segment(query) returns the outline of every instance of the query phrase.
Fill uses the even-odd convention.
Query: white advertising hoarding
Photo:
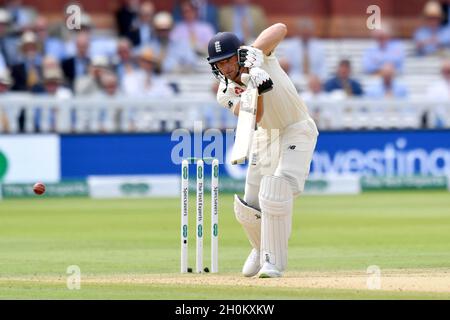
[[[7,183],[28,183],[40,181],[47,182],[58,182],[60,179],[60,141],[57,135],[4,135],[0,137],[0,181]]]
[[[92,176],[88,177],[88,183],[90,191],[90,196],[93,198],[117,198],[130,197],[134,198],[143,197],[175,197],[179,195],[180,183],[179,175],[139,175],[137,176]]]
[[[361,189],[360,178],[358,175],[349,175],[337,176],[331,175],[324,178],[318,178],[312,177],[308,178],[307,182],[305,187],[304,194],[318,195],[327,194],[357,194],[361,193]]]

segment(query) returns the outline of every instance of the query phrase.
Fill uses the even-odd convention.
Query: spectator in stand
[[[315,27],[313,21],[309,19],[303,19],[299,21],[294,30],[294,36],[289,38],[284,41],[277,52],[280,54],[280,59],[284,68],[292,78],[297,78],[310,75],[318,76],[322,80],[326,78],[325,50],[320,40],[314,37]]]
[[[159,98],[170,97],[174,95],[174,92],[171,86],[163,79],[154,74],[154,66],[157,61],[155,56],[151,48],[143,48],[139,56],[139,61],[140,69],[134,71],[125,75],[122,82],[123,90],[126,95],[136,97],[146,97]]]
[[[51,55],[46,55],[48,56],[44,56],[42,60],[42,67],[44,71],[44,69],[55,68],[60,68],[60,63],[55,57]]]
[[[424,24],[416,30],[414,36],[417,52],[420,55],[427,55],[437,53],[450,45],[450,27],[446,26],[441,26],[441,22],[443,18],[443,13],[439,2],[435,1],[428,1],[425,6],[423,12]]]
[[[101,89],[96,96],[98,98],[108,98],[112,100],[106,100],[106,105],[101,108],[99,116],[100,131],[105,132],[114,132],[121,131],[124,127],[128,127],[128,129],[133,131],[136,129],[132,116],[135,110],[128,110],[113,99],[119,99],[124,97],[124,92],[122,91],[119,79],[115,73],[108,71],[102,73],[100,79]],[[114,111],[107,112],[113,106]],[[136,71],[136,68],[132,68],[131,72]],[[128,76],[131,73],[127,73],[124,75]],[[130,41],[126,38],[127,41]]]
[[[118,132],[121,128],[121,120],[123,112],[123,108],[120,106],[113,106],[112,104],[114,100],[107,102],[105,106],[100,108],[99,119],[100,132]],[[112,72],[107,71],[102,74],[100,78],[101,90],[98,94],[98,98],[105,98],[110,99],[119,98],[123,96],[123,94],[120,89],[117,76]],[[112,106],[114,110],[109,110]]]
[[[50,55],[43,57],[42,60],[41,67],[43,76],[42,77],[41,81],[36,84],[31,88],[31,92],[36,93],[41,93],[45,91],[44,88],[43,84],[45,81],[45,70],[52,70],[59,69],[60,71],[60,64],[57,59]]]
[[[130,74],[126,74],[122,83],[122,88],[125,94],[125,95],[136,98],[156,100],[173,97],[175,92],[171,86],[162,78],[154,73],[154,68],[157,60],[151,48],[143,48],[139,55],[139,61],[140,69],[136,70]],[[163,130],[166,121],[155,121],[153,111],[139,110],[132,107],[128,109],[124,123],[129,129],[133,131],[137,129],[144,130],[156,130]]]
[[[62,68],[65,76],[70,87],[73,88],[75,80],[87,74],[90,63],[90,58],[88,54],[89,49],[90,41],[89,37],[87,33],[78,33],[76,39],[76,53],[74,56],[69,58],[62,61]]]
[[[43,57],[42,60],[42,70],[44,81],[45,83],[45,70],[52,70],[52,75],[53,75],[57,72],[61,72],[63,77],[62,80],[58,79],[58,83],[62,84],[66,89],[66,82],[64,78],[64,74],[61,68],[61,65],[58,60],[54,57],[50,55]],[[42,84],[38,84],[37,87],[42,87]],[[58,71],[53,71],[56,70]]]
[[[12,66],[11,73],[14,80],[14,84],[12,87],[12,91],[33,91],[35,87],[41,83],[43,78],[42,71],[42,57],[39,52],[37,37],[35,33],[30,31],[27,31],[22,34],[19,47],[20,49],[20,62]],[[27,115],[25,109],[21,109],[19,113],[18,123],[20,132],[25,132],[26,117]],[[35,123],[34,131],[38,132],[40,129]],[[38,113],[39,112],[35,112],[35,118]]]
[[[363,56],[363,71],[368,74],[377,74],[386,63],[394,65],[396,71],[400,73],[402,72],[403,66],[405,59],[405,51],[401,42],[392,39],[392,29],[385,23],[383,23],[382,28],[378,30],[374,30],[372,34],[376,43],[371,47],[366,50]]]
[[[75,84],[75,95],[92,98],[102,101],[98,97],[102,97],[104,90],[101,79],[104,74],[112,72],[110,63],[107,56],[94,56],[91,61],[88,74],[76,79]],[[85,131],[97,131],[100,129],[99,124],[99,120],[102,116],[102,111],[98,109],[99,105],[97,103],[97,108],[76,110],[76,114],[72,114],[71,118],[72,124],[72,128],[76,127],[80,130]]]
[[[81,34],[85,34],[89,39],[89,49],[87,53],[89,57],[105,55],[111,58],[115,55],[117,47],[117,42],[115,37],[95,32],[95,27],[89,14],[82,12],[80,20],[80,30],[76,29],[71,32],[72,38],[65,43],[65,51],[66,57],[70,57],[76,55],[76,38]]]
[[[13,83],[13,81],[11,77],[8,69],[4,69],[4,70],[0,72],[0,94],[2,94],[9,91]]]
[[[113,98],[118,97],[119,99],[122,95],[122,93],[119,84],[117,75],[115,73],[109,71],[103,72],[100,78],[100,82],[102,91],[100,93],[101,96]]]
[[[0,69],[3,69],[7,66],[11,66],[19,62],[17,59],[17,48],[19,44],[20,38],[9,34],[9,31],[11,19],[9,12],[4,9],[0,8]]]
[[[309,104],[310,112],[314,120],[319,127],[324,129],[329,128],[329,121],[331,110],[326,106],[321,106],[320,103],[328,101],[330,98],[330,94],[326,93],[323,89],[321,79],[315,75],[311,75],[308,77],[307,90],[301,93],[301,96],[305,103]]]
[[[187,38],[190,46],[198,55],[203,57],[207,55],[207,48],[209,40],[214,36],[214,28],[208,23],[198,20],[197,15],[197,9],[191,0],[183,0],[181,3],[181,8],[183,17],[183,21],[175,25],[175,26],[170,35],[170,39],[175,42],[185,42]]]
[[[42,57],[39,52],[38,41],[35,33],[28,31],[22,35],[20,44],[21,62],[12,66],[11,74],[14,80],[14,84],[11,90],[18,91],[27,91],[32,89],[30,88],[42,81],[42,70],[41,66],[42,62]]]
[[[49,55],[54,57],[60,61],[65,58],[65,47],[63,41],[55,37],[49,36],[48,29],[48,23],[47,19],[43,16],[38,16],[34,24],[33,29],[37,36],[38,40],[41,45],[42,55],[45,56]]]
[[[430,85],[427,89],[426,95],[427,101],[434,102],[439,102],[438,104],[434,105],[431,112],[432,116],[427,122],[433,127],[437,128],[450,127],[450,109],[447,107],[450,102],[450,60],[448,59],[442,62],[441,68],[441,72],[442,78],[437,82]]]
[[[117,62],[114,67],[116,73],[118,77],[118,81],[121,82],[125,74],[133,72],[138,66],[132,54],[132,45],[128,38],[119,38],[117,45]]]
[[[12,29],[16,32],[21,32],[25,30],[25,29],[29,29],[36,17],[36,12],[33,8],[23,5],[21,0],[7,0],[5,4],[5,8],[9,13],[11,17],[12,21]]]
[[[43,95],[57,99],[69,99],[73,96],[71,90],[63,86],[64,79],[62,71],[58,65],[54,64],[43,67],[43,83],[34,87],[32,92]],[[50,109],[48,121],[48,130],[54,132],[56,131],[57,127],[57,119],[58,107],[53,105]],[[34,124],[35,132],[39,132],[43,130],[42,116],[43,116],[42,110],[39,106],[35,108],[34,119]]]
[[[63,75],[58,62],[53,56],[47,56],[42,59],[41,67],[43,76],[41,80],[30,88],[30,92],[34,94],[45,95],[57,98],[58,99],[67,99],[72,97],[72,94],[70,90],[62,86],[63,82]],[[52,131],[56,131],[56,120],[57,108],[53,107],[50,110],[48,121],[48,127],[43,128],[42,117],[42,106],[35,106],[33,113],[33,124],[34,132],[40,132],[45,129]],[[25,131],[25,126],[27,114],[24,109],[20,111],[19,120],[19,131],[21,132]]]
[[[408,91],[405,85],[400,82],[395,78],[396,74],[396,70],[394,64],[387,63],[382,66],[379,73],[380,77],[374,84],[368,87],[366,96],[370,98],[382,99],[383,98],[406,98],[408,94]]]
[[[63,73],[58,64],[52,64],[51,60],[47,60],[48,64],[44,65],[43,63],[43,80],[42,84],[36,85],[33,89],[33,93],[45,94],[61,99],[67,99],[73,97],[71,90],[64,85],[64,78]]]
[[[76,79],[75,84],[75,94],[77,95],[88,96],[95,95],[102,91],[101,82],[101,77],[103,73],[110,71],[111,66],[107,56],[96,56],[92,58],[92,59],[88,74]]]
[[[449,24],[450,18],[449,20],[450,14],[450,2],[449,0],[445,0],[440,3],[443,14],[443,18],[441,21],[441,26],[448,26]]]
[[[219,31],[218,18],[218,11],[217,7],[208,0],[192,0],[193,4],[196,6],[198,14],[198,20],[209,23],[213,27],[215,32]],[[181,1],[177,0],[174,9],[173,16],[175,23],[181,22],[182,18],[181,8],[180,3]]]
[[[328,97],[327,93],[323,91],[323,86],[321,81],[319,77],[315,75],[311,75],[308,77],[307,88],[305,91],[301,93],[301,97],[306,101],[311,101],[315,99],[322,99]]]
[[[442,78],[437,82],[431,84],[428,88],[427,92],[428,97],[434,100],[446,100],[450,101],[450,60],[443,60],[441,67],[441,72]]]
[[[122,3],[119,9],[115,13],[116,24],[118,31],[118,35],[121,37],[127,37],[132,29],[133,23],[138,16],[139,8],[139,0],[121,0]]]
[[[351,78],[351,64],[349,60],[345,59],[340,61],[337,70],[336,75],[332,78],[327,81],[324,86],[324,90],[327,92],[332,92],[336,90],[344,91],[347,97],[354,96],[359,96],[363,95],[362,85],[356,80]]]
[[[170,39],[170,35],[173,25],[173,19],[169,12],[162,11],[156,14],[154,20],[154,24],[156,36],[150,44],[157,61],[155,65],[155,71],[158,73],[184,73],[193,72],[198,63],[198,59],[195,52],[192,49],[187,41],[183,39],[176,41]]]
[[[152,22],[153,20],[155,10],[154,5],[151,1],[144,1],[140,6],[138,14],[138,18],[133,21],[132,27],[127,36],[133,44],[133,46],[142,48],[148,45],[154,36],[154,30]]]
[[[0,101],[0,126],[1,130],[0,131],[5,133],[10,132],[11,128],[10,122],[11,118],[9,106],[4,104]],[[5,97],[10,93],[10,89],[13,83],[13,82],[8,69],[4,68],[0,73],[0,97]]]
[[[267,25],[265,12],[261,6],[255,4],[251,4],[251,0],[234,0],[232,5],[223,6],[219,10],[219,27],[221,31],[227,31],[232,32],[237,35],[240,40],[244,43],[249,43],[257,37]]]

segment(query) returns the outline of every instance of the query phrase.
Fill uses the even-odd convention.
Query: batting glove
[[[264,70],[263,69],[254,67],[255,68],[250,69],[249,72],[248,76],[244,77],[245,73],[241,78],[245,85],[246,84],[250,81],[253,86],[258,89],[258,94],[261,95],[273,89],[273,82],[270,77],[268,73]]]
[[[257,68],[261,67],[262,64],[264,59],[264,55],[262,51],[259,49],[254,47],[248,46],[244,46],[239,49],[238,50],[238,64],[243,67],[252,68],[257,67]]]

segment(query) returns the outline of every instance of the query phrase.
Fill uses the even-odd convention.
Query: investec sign
[[[327,150],[317,150],[314,155],[311,170],[311,175],[316,175],[320,176],[325,175],[359,174],[363,176],[412,176],[416,175],[427,176],[442,176],[450,174],[450,140],[444,141],[440,141],[441,146],[427,146],[428,142],[439,145],[439,141],[423,141],[424,145],[419,147],[407,147],[412,142],[405,138],[398,138],[390,142],[386,143],[380,147],[371,147],[375,142],[369,140],[366,146],[355,146],[355,148],[338,150],[334,152]],[[416,145],[418,141],[414,141]]]

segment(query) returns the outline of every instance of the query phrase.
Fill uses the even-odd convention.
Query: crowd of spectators
[[[255,38],[267,24],[264,9],[248,0],[235,0],[230,5],[218,7],[206,0],[177,0],[172,12],[164,11],[156,11],[154,3],[148,0],[125,0],[114,14],[116,29],[105,32],[97,30],[90,15],[86,12],[82,12],[79,27],[69,31],[63,20],[50,22],[34,8],[25,5],[19,0],[8,0],[0,9],[0,94],[19,93],[46,95],[63,99],[73,97],[98,97],[107,96],[169,98],[179,94],[177,83],[168,83],[162,75],[171,74],[183,75],[195,73],[201,63],[205,63],[208,41],[218,30],[232,30],[245,42]],[[19,117],[19,130],[24,131],[25,119],[25,109]],[[4,112],[0,111],[0,116],[4,129],[9,127]],[[36,110],[34,117],[38,123],[40,111]]]
[[[100,79],[103,73],[113,73],[123,94],[151,96],[171,96],[177,93],[176,85],[165,84],[158,75],[169,73],[193,73],[206,55],[208,40],[219,30],[233,30],[244,42],[254,38],[266,25],[265,10],[247,0],[236,0],[230,5],[218,8],[206,0],[185,0],[177,1],[173,12],[156,11],[153,2],[147,1],[126,0],[115,13],[116,29],[108,35],[97,32],[90,16],[86,13],[82,14],[80,27],[70,31],[66,29],[63,21],[51,28],[47,18],[41,15],[33,8],[22,5],[21,1],[7,1],[5,6],[0,8],[0,71],[11,76],[10,90],[15,91],[41,92],[44,80],[45,67],[55,73],[62,73],[65,85],[75,95],[88,95],[97,94],[103,90]],[[45,59],[56,60],[56,64],[45,65]]]
[[[196,72],[207,54],[207,42],[218,31],[233,31],[245,43],[251,42],[267,25],[266,12],[256,1],[244,0],[233,0],[230,5],[218,7],[208,0],[177,0],[172,12],[158,11],[150,0],[125,0],[114,14],[116,29],[109,33],[99,32],[88,13],[82,13],[80,28],[68,31],[63,20],[49,23],[48,19],[33,8],[23,5],[20,0],[9,0],[0,9],[0,94],[4,95],[10,92],[26,92],[65,99],[75,96],[113,97],[118,96],[165,98],[176,96],[180,91],[176,83],[166,82],[165,74],[191,74]],[[389,25],[384,22],[382,29],[373,31],[373,44],[363,52],[361,71],[376,78],[371,85],[365,86],[353,75],[350,59],[342,59],[337,63],[335,74],[328,74],[325,63],[326,51],[321,39],[315,37],[316,29],[312,20],[302,19],[292,28],[289,37],[283,41],[283,52],[277,52],[282,67],[294,78],[304,77],[308,85],[300,94],[307,100],[334,97],[407,98],[410,90],[395,76],[403,74],[406,55],[402,43],[392,37],[393,31]],[[449,9],[436,1],[428,1],[423,10],[423,23],[413,34],[417,56],[442,55],[450,48],[450,27],[445,13]],[[429,95],[438,95],[450,101],[450,62],[445,61],[442,68],[442,82],[430,84]],[[4,116],[0,115],[1,122],[5,122]]]

